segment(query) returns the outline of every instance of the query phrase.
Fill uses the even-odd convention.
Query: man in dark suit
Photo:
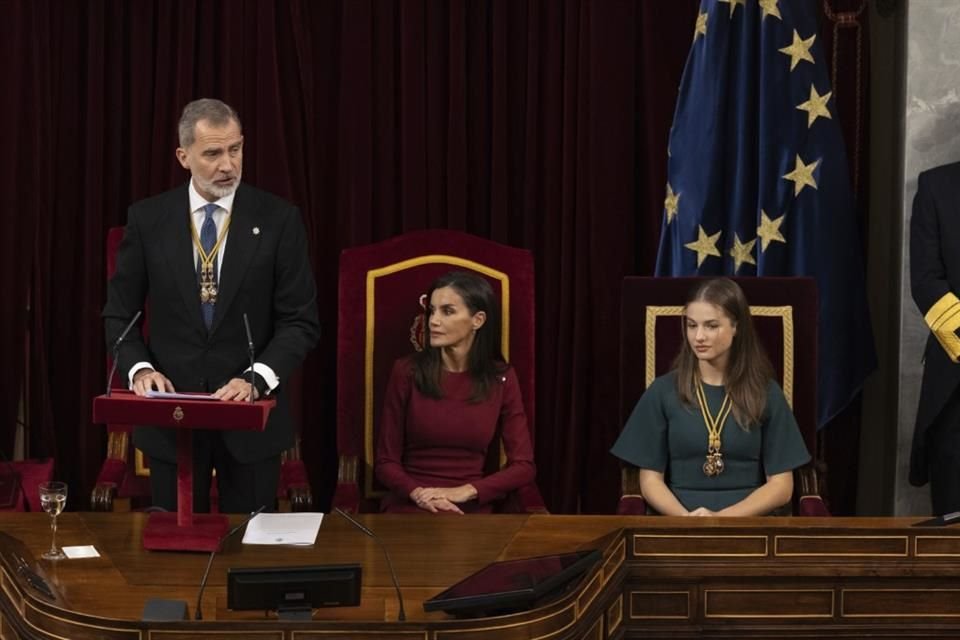
[[[239,117],[231,107],[217,100],[204,99],[188,103],[180,120],[177,159],[192,174],[188,184],[131,205],[103,313],[107,342],[112,345],[138,310],[148,307],[148,340],[135,326],[119,348],[119,367],[138,396],[150,390],[208,392],[223,401],[244,401],[271,393],[278,401],[263,432],[200,430],[194,432],[194,503],[196,511],[208,511],[211,470],[216,468],[221,512],[251,512],[262,505],[273,506],[279,481],[280,453],[293,444],[294,431],[284,384],[319,338],[315,285],[309,262],[304,228],[297,207],[263,191],[241,183],[243,139]],[[133,442],[150,457],[153,503],[171,511],[177,508],[175,432],[171,429],[136,427]],[[255,349],[254,382],[251,386],[244,314],[248,316]]]
[[[937,515],[960,511],[960,363],[960,299],[956,296],[960,289],[960,162],[931,169],[920,174],[911,221],[910,258],[912,295],[931,331],[924,353],[924,371],[911,455],[910,482],[918,487],[930,482],[933,511]]]

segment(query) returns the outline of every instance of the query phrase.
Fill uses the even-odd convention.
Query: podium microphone
[[[233,528],[220,539],[215,549],[211,552],[200,584],[195,609],[194,620],[202,620],[202,611],[201,607],[202,597],[208,578],[212,563],[216,554],[222,547],[225,542],[247,524],[256,516],[266,509],[266,505],[264,505],[252,512],[239,524]]]
[[[382,550],[386,559],[390,573],[396,592],[399,607],[398,620],[402,622],[406,620],[404,606],[401,592],[396,574],[390,557],[386,547],[372,531],[349,515],[344,511],[338,507],[334,507],[334,511],[336,512],[358,529],[377,543]]]
[[[115,342],[111,350],[112,356],[112,366],[106,381],[106,396],[110,398],[111,392],[111,382],[118,366],[118,355],[121,344],[131,330],[142,314],[142,310],[138,310],[134,316],[120,335]]]
[[[249,396],[249,401],[250,403],[254,402],[254,394],[255,384],[254,386],[255,376],[254,366],[255,360],[255,350],[247,314],[245,311],[243,314],[243,318],[248,344],[248,352],[250,363],[250,378],[251,392]]]

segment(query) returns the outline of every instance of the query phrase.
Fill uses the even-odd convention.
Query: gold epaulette
[[[948,292],[935,303],[927,312],[924,317],[925,321],[949,357],[955,363],[960,362],[960,339],[956,332],[960,325],[960,301],[954,293]]]

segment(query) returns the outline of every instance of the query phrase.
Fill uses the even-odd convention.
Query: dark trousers
[[[929,428],[926,435],[927,458],[933,515],[939,515],[960,511],[960,389],[957,389]]]
[[[223,442],[220,431],[197,431],[193,432],[193,496],[194,512],[205,513],[210,512],[210,490],[213,469],[216,469],[219,509],[220,513],[250,513],[265,505],[268,512],[275,509],[280,469],[280,454],[248,464],[242,464],[233,459]],[[177,511],[177,499],[176,464],[150,459],[150,479],[153,505],[171,511]]]

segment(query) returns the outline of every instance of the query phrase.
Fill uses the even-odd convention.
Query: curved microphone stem
[[[266,509],[266,505],[264,505],[252,512],[239,524],[232,529],[220,539],[215,549],[210,553],[206,567],[201,581],[196,602],[194,620],[202,620],[202,596],[204,592],[208,577],[215,555],[222,547],[226,540],[230,538],[246,525],[251,520]]]
[[[390,556],[386,547],[369,528],[365,526],[338,507],[334,507],[334,511],[343,517],[354,526],[377,543],[383,551],[394,586],[397,595],[399,611],[398,612],[398,621],[406,621],[404,605],[401,592],[396,574]]]
[[[118,359],[119,347],[114,347],[112,354],[112,365],[106,380],[106,390],[105,395],[110,398],[112,389],[112,380],[118,366]]]
[[[128,334],[142,314],[142,310],[138,310],[115,342],[112,351],[112,366],[106,381],[106,391],[105,396],[110,397],[111,395],[112,379],[118,366],[119,350],[122,343]]]

